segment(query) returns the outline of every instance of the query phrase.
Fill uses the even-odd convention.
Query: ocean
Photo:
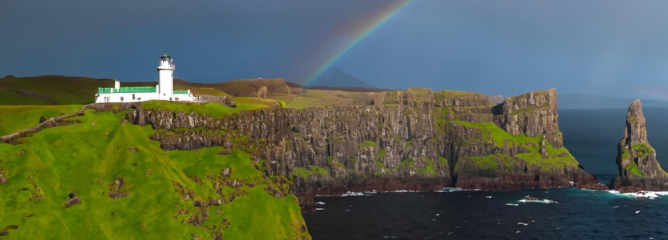
[[[668,196],[660,196],[653,198],[637,198],[633,196],[606,191],[593,191],[570,188],[564,189],[533,190],[499,193],[453,189],[436,192],[367,193],[362,196],[340,197],[317,197],[316,201],[321,203],[317,212],[303,214],[310,233],[314,239],[668,239]],[[596,175],[601,183],[607,184],[618,174],[615,162],[617,145],[623,136],[627,109],[607,109],[589,110],[559,110],[560,129],[564,137],[564,144],[587,171]],[[668,165],[668,108],[648,108],[643,110],[645,115],[649,142],[655,148],[659,162],[665,169]],[[526,195],[552,200],[548,203],[518,202]]]

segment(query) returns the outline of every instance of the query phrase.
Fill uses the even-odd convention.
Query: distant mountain
[[[315,80],[313,83],[309,84],[310,87],[331,87],[338,88],[342,87],[351,88],[365,88],[369,89],[376,88],[357,78],[346,73],[337,67],[332,69],[328,70]]]
[[[628,108],[629,104],[636,99],[628,98],[607,96],[603,96],[579,94],[566,94],[564,95],[559,95],[558,100],[558,109],[594,109],[617,108]],[[668,107],[668,101],[663,101],[642,99],[643,107],[647,108]]]

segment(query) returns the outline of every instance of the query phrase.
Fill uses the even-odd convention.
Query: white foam
[[[325,205],[325,203],[321,201],[315,203],[318,205]]]
[[[351,192],[349,191],[341,195],[341,197],[359,196],[364,196],[364,193],[360,192]]]
[[[369,195],[374,194],[378,192],[374,190],[371,191],[361,192],[353,192],[349,191],[341,195],[341,197],[361,196],[371,196]]]
[[[461,188],[445,187],[441,190],[437,190],[433,192],[454,192],[465,191]]]
[[[519,204],[508,203],[505,205],[512,206],[519,206]]]
[[[491,199],[493,197],[491,196],[486,196],[486,198]]]
[[[637,214],[641,211],[639,210],[638,210],[634,213]]]
[[[622,196],[638,198],[647,198],[651,200],[664,196],[668,195],[668,191],[642,191],[638,192],[622,193],[618,192],[620,191],[613,190],[609,190],[608,192],[615,195]]]
[[[322,208],[316,208],[317,211],[323,211],[326,209]]]
[[[557,201],[546,199],[538,200],[534,200],[520,199],[522,200],[518,200],[518,202],[527,203],[546,203],[544,204],[558,203]]]
[[[435,216],[439,217],[437,216],[440,216],[440,213],[437,214]]]
[[[528,223],[520,222],[518,222],[518,225],[522,225],[526,226],[530,225]]]

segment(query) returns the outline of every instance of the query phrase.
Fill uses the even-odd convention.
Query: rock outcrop
[[[611,182],[611,188],[625,192],[630,192],[644,190],[651,190],[655,191],[664,190],[668,190],[668,175],[660,166],[656,158],[656,151],[650,145],[647,139],[647,132],[642,107],[640,100],[636,100],[629,106],[626,118],[626,125],[623,138],[618,145],[618,153],[616,161],[620,175]]]
[[[404,189],[421,190],[434,190],[449,186],[497,191],[516,190],[530,188],[565,187],[577,186],[581,187],[600,188],[595,177],[584,171],[564,147],[559,129],[555,90],[537,91],[514,97],[506,98],[502,104],[490,104],[487,95],[469,92],[451,91],[433,92],[429,89],[410,89],[406,91],[377,93],[367,105],[340,107],[323,107],[300,110],[279,108],[244,111],[217,119],[197,114],[156,110],[131,109],[124,119],[135,124],[149,124],[159,131],[151,137],[160,142],[162,149],[195,149],[212,146],[222,146],[227,149],[241,149],[253,154],[255,163],[270,175],[293,176],[293,191],[303,204],[309,204],[315,194],[328,195],[370,190],[385,191]]]

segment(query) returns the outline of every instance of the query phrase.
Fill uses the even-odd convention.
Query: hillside
[[[254,165],[249,154],[240,150],[217,147],[203,148],[196,151],[163,151],[157,141],[151,140],[151,136],[159,132],[148,126],[141,126],[122,122],[127,110],[115,106],[104,111],[86,110],[85,115],[69,119],[81,122],[73,125],[49,128],[20,140],[21,144],[13,145],[0,142],[0,234],[7,234],[6,239],[85,239],[90,237],[112,239],[191,239],[196,236],[202,239],[294,239],[309,238],[296,198],[288,192],[292,181],[286,177],[267,176]],[[79,107],[70,105],[63,108],[44,107],[0,106],[0,122],[4,133],[31,125],[23,119],[38,121],[40,115],[53,116]],[[181,109],[220,117],[247,109],[261,108],[266,105],[241,104],[237,109],[217,104],[167,104],[163,102],[145,103],[145,108]],[[66,207],[72,192],[81,203]]]
[[[114,79],[99,79],[80,77],[46,75],[34,77],[19,77],[7,76],[0,79],[0,105],[58,105],[77,104],[81,105],[94,102],[94,97],[99,87],[114,87]],[[194,95],[228,95],[244,97],[264,97],[268,94],[291,94],[291,90],[297,93],[301,91],[301,87],[289,87],[282,78],[276,79],[263,79],[243,80],[214,83],[194,83],[179,79],[174,79],[174,89],[190,89]],[[121,82],[122,86],[156,86],[158,82]]]
[[[30,77],[20,77],[6,76],[0,79],[0,105],[54,105],[77,104],[84,104],[94,102],[94,96],[99,87],[113,87],[114,83],[112,79],[99,79],[80,77],[74,77],[47,75],[46,76]]]

